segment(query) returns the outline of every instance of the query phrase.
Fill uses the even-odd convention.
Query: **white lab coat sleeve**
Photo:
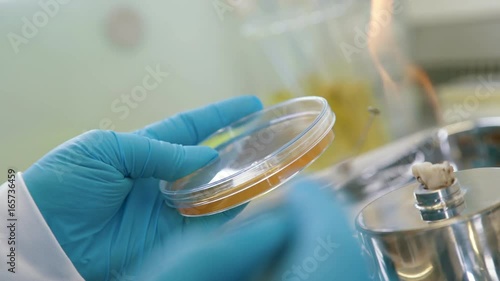
[[[31,196],[22,178],[22,173],[16,173],[13,183],[7,182],[0,186],[0,280],[51,280],[83,280],[59,244],[46,223]]]

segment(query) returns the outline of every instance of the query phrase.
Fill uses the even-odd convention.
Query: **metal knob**
[[[420,184],[415,188],[414,195],[416,201],[415,204],[416,208],[420,211],[422,219],[425,221],[437,221],[451,218],[460,214],[466,208],[464,197],[464,193],[457,179],[456,178],[451,186],[435,190],[426,189],[424,185]]]

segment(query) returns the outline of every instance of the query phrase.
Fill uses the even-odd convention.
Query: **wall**
[[[233,27],[228,19],[231,15],[230,10],[220,17],[214,9],[213,1],[196,0],[184,1],[179,0],[123,1],[93,1],[71,0],[57,0],[41,0],[40,3],[53,3],[43,10],[38,1],[20,1],[0,0],[0,132],[0,171],[6,171],[7,167],[23,170],[58,144],[87,130],[102,127],[125,131],[135,129],[180,111],[228,97],[245,93],[243,79],[227,34]],[[130,96],[134,87],[141,86],[148,73],[147,67],[169,73],[168,77],[161,78],[159,83],[128,104],[120,100],[123,95]],[[123,45],[113,43],[110,34],[122,38]],[[27,29],[24,17],[35,26],[36,30]],[[129,11],[117,18],[111,19],[120,9]]]

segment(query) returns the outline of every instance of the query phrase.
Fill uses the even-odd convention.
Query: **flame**
[[[383,83],[386,90],[385,94],[388,96],[397,92],[398,86],[384,67],[380,60],[382,51],[384,53],[384,44],[396,46],[396,44],[389,28],[392,23],[392,16],[388,18],[386,24],[383,24],[388,26],[380,26],[376,18],[376,15],[382,12],[387,12],[392,15],[393,9],[392,0],[373,0],[370,13],[371,17],[370,17],[368,38],[368,45],[369,51],[376,68],[380,75]],[[399,57],[399,50],[395,49],[397,57]]]
[[[438,97],[430,79],[425,71],[418,66],[409,61],[398,46],[392,28],[394,9],[394,0],[373,0],[371,5],[370,18],[368,37],[368,46],[370,54],[376,68],[379,73],[383,83],[386,97],[390,99],[398,98],[400,90],[403,86],[401,82],[396,82],[384,66],[381,59],[384,55],[390,56],[391,60],[402,66],[406,80],[417,83],[423,90],[433,110],[437,123],[442,124],[442,113]],[[387,15],[388,17],[382,26],[378,20],[377,16]]]
[[[443,122],[443,117],[441,108],[437,94],[433,85],[429,77],[425,71],[419,67],[415,65],[409,64],[407,67],[407,71],[408,75],[412,81],[416,81],[423,89],[433,109],[435,116],[436,121],[440,124],[444,123]]]

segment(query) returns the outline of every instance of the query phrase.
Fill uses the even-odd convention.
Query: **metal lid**
[[[388,233],[425,230],[442,227],[485,214],[494,209],[500,207],[500,168],[481,168],[456,172],[456,182],[449,188],[431,192],[423,190],[418,182],[403,187],[387,194],[371,203],[363,209],[356,220],[358,229],[369,232]]]

